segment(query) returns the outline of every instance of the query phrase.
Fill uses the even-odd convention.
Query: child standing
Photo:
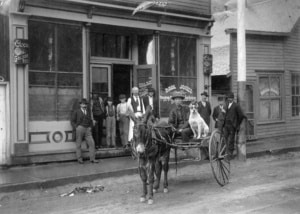
[[[108,105],[106,107],[106,133],[107,145],[112,148],[112,147],[116,147],[115,139],[116,137],[116,121],[115,114],[116,116],[115,110],[115,106],[113,105],[113,101],[111,97],[108,97],[107,100]]]
[[[121,142],[123,147],[125,148],[128,142],[129,123],[128,105],[126,101],[126,95],[124,94],[120,94],[119,99],[121,103],[120,102],[117,106],[117,119],[119,122],[119,126]]]

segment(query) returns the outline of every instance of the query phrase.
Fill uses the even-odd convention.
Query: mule
[[[161,176],[162,171],[164,171],[164,178],[163,185],[165,194],[168,192],[168,178],[169,162],[171,145],[173,141],[173,132],[171,128],[167,123],[161,122],[155,122],[155,118],[153,116],[151,111],[147,111],[143,118],[135,120],[135,123],[133,131],[132,150],[134,156],[137,157],[139,164],[138,168],[140,177],[142,181],[142,195],[140,198],[140,202],[146,202],[148,196],[148,204],[153,204],[153,193],[159,189]]]

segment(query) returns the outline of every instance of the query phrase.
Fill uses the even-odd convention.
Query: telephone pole
[[[245,14],[246,0],[237,0],[237,36],[238,58],[238,72],[237,76],[238,86],[238,102],[244,112],[245,112],[245,108],[246,104],[245,102],[246,72],[246,45],[245,22]],[[238,154],[237,155],[239,160],[245,161],[246,159],[246,120],[244,119],[241,124],[240,127],[237,139],[237,150]]]

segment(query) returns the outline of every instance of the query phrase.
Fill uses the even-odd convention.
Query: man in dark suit
[[[217,106],[213,109],[213,113],[212,115],[213,119],[215,122],[215,128],[220,129],[218,130],[222,130],[224,124],[225,112],[225,107],[224,98],[226,97],[219,96],[218,99],[218,106]]]
[[[207,102],[208,94],[205,90],[202,94],[201,92],[201,101],[198,102],[198,111],[200,115],[204,120],[209,127],[210,125],[211,108],[210,102],[209,104],[208,100]]]
[[[190,138],[190,137],[193,133],[188,122],[189,118],[188,113],[189,115],[189,108],[186,106],[182,105],[182,102],[185,97],[184,96],[180,91],[175,91],[172,96],[171,99],[174,101],[175,105],[170,112],[168,122],[176,131],[176,135],[178,135],[182,137],[183,142],[188,142]]]
[[[76,155],[78,163],[82,164],[83,162],[81,150],[81,147],[83,140],[84,137],[89,147],[89,152],[90,162],[94,163],[98,163],[98,162],[95,158],[95,144],[92,135],[92,131],[91,131],[93,124],[93,122],[91,118],[91,113],[87,107],[88,103],[86,99],[82,99],[80,102],[80,108],[75,111],[72,115],[71,120],[71,122],[73,129],[76,129]]]
[[[154,117],[159,119],[158,102],[158,101],[155,96],[155,90],[154,88],[150,88],[148,89],[148,93],[144,98],[143,96],[143,101],[145,109],[147,109],[148,106],[152,106],[151,107]]]
[[[225,109],[226,113],[225,114],[224,135],[227,144],[229,157],[232,158],[235,145],[235,135],[239,128],[242,121],[246,117],[241,108],[240,105],[234,102],[234,95],[231,91],[227,96],[227,103]]]

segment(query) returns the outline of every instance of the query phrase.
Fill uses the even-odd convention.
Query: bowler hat
[[[185,97],[182,92],[178,91],[174,91],[171,97],[172,100],[176,99],[174,98],[179,98],[184,99]]]
[[[78,103],[83,104],[88,104],[88,101],[84,98]]]
[[[207,97],[208,97],[208,93],[205,91],[201,93],[201,97],[203,95]]]
[[[227,98],[234,98],[234,93],[232,92],[230,92],[227,94]]]
[[[126,95],[124,94],[120,94],[119,97],[120,101],[122,99],[126,99]]]

